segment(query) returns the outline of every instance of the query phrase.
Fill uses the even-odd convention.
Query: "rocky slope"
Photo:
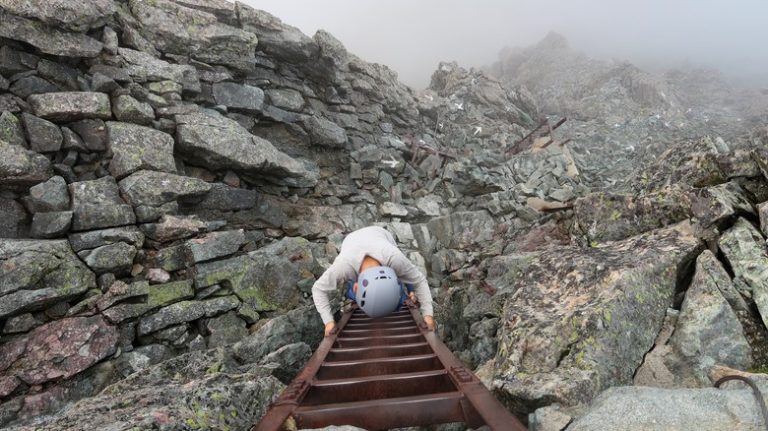
[[[595,66],[608,83],[593,74],[594,61],[569,54],[564,57],[584,71],[568,79],[546,60],[568,49],[552,36],[526,53],[514,73],[516,85],[448,63],[439,65],[429,90],[418,95],[400,83],[389,68],[359,60],[325,31],[309,37],[270,15],[237,2],[193,0],[58,2],[0,0],[0,148],[0,295],[0,425],[16,429],[247,429],[308,358],[322,333],[309,294],[312,283],[334,259],[344,233],[375,222],[387,227],[412,259],[429,275],[443,338],[517,414],[527,415],[538,429],[562,429],[595,399],[596,413],[573,422],[574,429],[598,429],[607,388],[635,383],[667,388],[708,386],[708,374],[716,364],[744,370],[768,365],[765,236],[768,232],[768,161],[766,132],[723,120],[737,132],[726,138],[663,140],[636,148],[644,155],[637,164],[627,156],[603,166],[616,148],[599,132],[618,115],[627,127],[611,129],[611,136],[634,139],[629,131],[663,127],[645,114],[659,107],[676,120],[697,96],[683,86],[660,83],[635,68]],[[548,146],[544,136],[519,152],[509,149],[536,128],[542,114],[574,115]],[[628,187],[603,190],[609,176],[638,175],[621,179]],[[599,105],[618,96],[632,104]],[[554,415],[561,428],[541,428]],[[586,75],[595,84],[575,92]]]

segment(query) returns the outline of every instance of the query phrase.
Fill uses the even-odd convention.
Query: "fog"
[[[349,51],[368,61],[386,64],[397,72],[401,81],[417,89],[425,88],[439,61],[457,61],[464,67],[478,66],[492,63],[503,46],[526,46],[536,43],[551,29],[565,35],[573,47],[593,57],[627,60],[645,69],[654,70],[688,64],[693,66],[718,67],[732,82],[768,85],[768,24],[768,3],[764,0],[636,0],[632,1],[570,0],[503,1],[499,0],[380,0],[243,0],[249,5],[269,12],[311,36],[318,29],[325,29],[342,41]]]

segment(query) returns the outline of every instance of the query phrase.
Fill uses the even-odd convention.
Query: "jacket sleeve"
[[[337,262],[329,267],[313,285],[312,290],[312,295],[314,304],[322,319],[324,324],[326,324],[334,320],[330,302],[331,293],[337,288],[339,280],[343,278],[345,273]]]
[[[389,266],[394,269],[402,283],[413,284],[415,288],[414,292],[419,301],[421,313],[426,316],[433,316],[433,302],[431,292],[426,277],[399,249],[394,249],[390,259]]]

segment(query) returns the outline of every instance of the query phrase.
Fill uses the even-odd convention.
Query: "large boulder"
[[[765,247],[765,239],[757,229],[746,219],[739,218],[731,229],[723,233],[719,241],[719,245],[734,274],[734,284],[747,296],[751,296],[757,308],[764,323],[768,325],[768,252]]]
[[[138,0],[130,0],[129,7],[139,26],[138,30],[153,46],[161,52],[180,55],[188,55],[203,62],[228,66],[241,70],[251,70],[255,63],[255,50],[258,40],[254,34],[219,22],[216,16],[203,10],[193,9],[168,0],[157,0],[150,2]]]
[[[289,344],[296,343],[305,343],[315,348],[323,338],[322,321],[314,306],[310,305],[291,310],[287,313],[271,319],[250,336],[239,342],[233,348],[235,356],[239,360],[246,363],[251,363],[259,361],[266,356]]]
[[[33,0],[0,0],[0,7],[13,14],[37,20],[54,27],[58,27],[77,32],[83,32],[93,28],[99,27],[106,23],[111,16],[116,10],[116,3],[112,0],[97,0],[84,3],[76,0],[61,0],[54,3],[45,1]]]
[[[194,291],[191,281],[185,280],[167,283],[150,285],[147,281],[134,282],[127,286],[121,283],[115,283],[96,303],[98,310],[111,322],[115,324],[121,324],[127,320],[134,319],[165,306],[184,300],[193,299]]]
[[[123,68],[131,78],[139,82],[150,81],[172,81],[182,85],[183,91],[194,93],[199,93],[201,89],[198,73],[194,66],[183,64],[173,64],[157,58],[148,53],[120,47],[118,51],[120,56],[126,64]]]
[[[564,247],[541,252],[509,286],[497,285],[498,290],[516,292],[505,301],[498,334],[499,346],[495,358],[486,365],[493,376],[493,387],[515,411],[526,413],[553,402],[569,405],[587,402],[606,387],[629,383],[647,351],[651,348],[662,324],[666,309],[672,305],[679,273],[693,261],[701,246],[690,225],[684,223],[646,233],[629,239],[591,248]]]
[[[195,283],[198,290],[217,284],[227,284],[244,303],[256,311],[286,311],[296,307],[303,296],[299,286],[302,281],[314,281],[315,259],[309,242],[305,239],[289,237],[243,256],[200,264],[196,268],[197,272]]]
[[[95,276],[73,253],[67,241],[41,241],[0,239],[0,319],[16,315],[28,310],[37,310],[56,303],[72,299],[96,286]]]
[[[72,227],[73,231],[79,231],[135,224],[136,218],[132,208],[120,196],[118,186],[113,177],[104,177],[96,180],[71,183],[69,187],[72,203],[73,216]]]
[[[620,240],[645,232],[672,224],[689,218],[691,214],[689,198],[682,190],[668,189],[639,197],[602,192],[592,193],[576,200],[574,204],[574,213],[576,222],[582,232],[586,236],[588,241],[598,242]]]
[[[258,48],[274,58],[299,65],[309,62],[319,56],[319,46],[315,41],[296,28],[285,24],[278,18],[264,11],[253,8],[241,2],[236,2],[236,10],[242,26],[245,30],[258,35]]]
[[[108,140],[108,148],[114,153],[109,166],[110,173],[116,178],[120,179],[142,169],[173,173],[177,172],[173,155],[174,140],[172,136],[160,131],[147,127],[127,123],[113,122],[107,122]]]
[[[136,209],[137,213],[144,210],[141,208],[160,208],[170,203],[175,203],[178,199],[189,200],[199,200],[210,190],[211,185],[200,179],[188,177],[162,172],[143,170],[135,173],[121,180],[119,184],[120,190],[126,198]],[[144,221],[151,221],[144,218]],[[157,214],[158,219],[161,214]]]
[[[0,345],[0,366],[4,376],[14,376],[29,385],[37,385],[56,379],[67,379],[85,370],[101,360],[111,355],[116,351],[119,334],[117,328],[108,324],[103,317],[98,315],[90,317],[75,317],[58,320],[38,327],[25,336]]]
[[[44,53],[57,56],[80,57],[92,58],[99,55],[103,47],[102,43],[84,34],[68,32],[46,25],[34,20],[14,15],[6,11],[3,6],[0,10],[0,37],[25,42],[37,48]],[[51,9],[55,9],[55,6],[51,5]]]
[[[225,170],[230,169],[253,181],[264,181],[296,187],[310,187],[317,183],[319,175],[317,167],[310,162],[294,159],[278,150],[268,141],[252,135],[233,120],[224,117],[200,113],[177,115],[177,145],[181,156],[193,164],[203,163],[209,168]]]
[[[70,205],[70,198],[66,182],[61,176],[54,176],[47,181],[30,188],[28,196],[24,198],[24,202],[28,210],[33,213],[43,212],[64,211],[69,209]]]
[[[213,96],[216,103],[234,109],[253,113],[261,111],[264,100],[264,91],[257,87],[230,82],[214,83],[212,89]]]
[[[112,115],[111,104],[108,96],[104,93],[90,92],[58,92],[54,93],[35,94],[29,97],[28,100],[36,115],[45,119],[57,122],[62,122],[75,121],[88,118],[95,119],[109,119]]]
[[[587,413],[576,419],[567,427],[567,431],[592,431],[613,430],[636,431],[665,431],[669,430],[686,431],[715,430],[744,431],[755,431],[764,426],[759,407],[755,406],[755,399],[751,389],[726,390],[713,388],[699,389],[661,389],[646,387],[615,387],[607,390],[597,397]]]
[[[183,301],[172,304],[160,309],[159,311],[140,320],[137,329],[139,335],[145,335],[175,325],[196,320],[205,317],[212,317],[225,312],[239,307],[241,303],[237,296],[232,295],[230,296],[218,297],[201,301]]]

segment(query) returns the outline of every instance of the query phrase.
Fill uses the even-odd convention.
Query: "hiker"
[[[383,317],[397,310],[406,298],[402,284],[411,285],[413,291],[407,295],[414,302],[418,303],[425,322],[430,331],[435,329],[433,316],[432,297],[426,278],[419,270],[398,248],[392,235],[381,227],[371,226],[349,233],[342,243],[340,252],[332,264],[313,285],[312,290],[313,300],[325,326],[324,332],[327,337],[335,327],[329,296],[337,287],[340,282],[348,282],[347,296],[356,301],[362,310],[370,317]]]

